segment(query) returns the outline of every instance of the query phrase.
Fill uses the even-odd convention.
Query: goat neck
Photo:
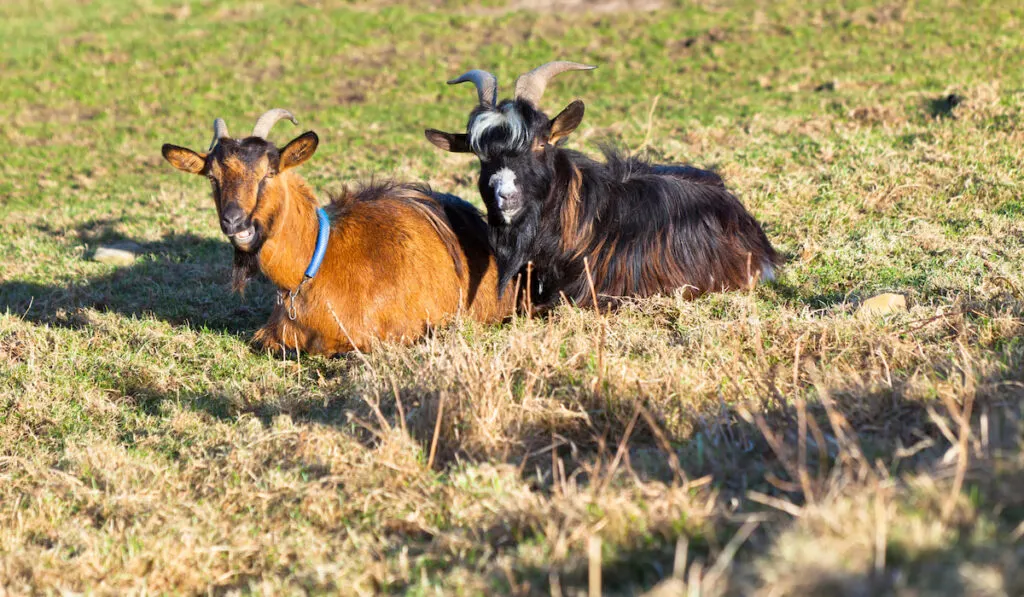
[[[308,185],[299,175],[292,172],[285,172],[272,180],[271,185],[264,192],[268,194],[269,203],[277,207],[262,218],[269,223],[265,240],[259,254],[260,268],[270,281],[280,288],[290,290],[298,286],[314,252],[318,232],[317,205],[316,197]]]

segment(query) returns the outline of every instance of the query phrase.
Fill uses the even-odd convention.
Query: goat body
[[[487,228],[478,210],[455,196],[434,193],[424,186],[392,184],[369,185],[354,193],[345,192],[325,208],[331,221],[326,249],[318,271],[311,279],[304,276],[318,240],[317,197],[294,168],[313,155],[320,141],[314,132],[304,133],[280,150],[264,138],[272,125],[282,118],[294,119],[287,110],[276,109],[260,118],[251,137],[238,140],[230,138],[223,120],[214,121],[214,142],[207,155],[172,145],[163,146],[163,156],[178,169],[210,178],[222,230],[235,247],[233,285],[240,292],[251,277],[261,271],[281,292],[269,322],[255,334],[254,342],[275,351],[294,350],[325,354],[369,349],[376,340],[408,343],[421,337],[429,327],[445,324],[461,313],[485,323],[499,320],[513,313],[514,297],[498,295],[497,266],[488,244]]]
[[[332,222],[327,250],[319,274],[305,283],[295,300],[295,321],[288,319],[288,298],[276,306],[267,325],[257,332],[254,341],[272,350],[297,349],[309,352],[332,354],[358,349],[365,352],[376,339],[408,343],[421,337],[428,327],[446,324],[459,313],[484,322],[498,321],[512,312],[512,296],[497,298],[497,270],[487,244],[486,227],[475,207],[453,196],[431,193],[428,189],[401,185],[378,185],[342,195],[326,208]],[[315,202],[308,198],[296,199],[286,213],[279,214],[280,226],[263,243],[258,255],[258,268],[280,289],[296,289],[317,238]],[[239,279],[251,275],[251,270],[240,273]]]
[[[539,308],[559,301],[562,295],[578,304],[590,304],[596,292],[599,304],[614,303],[617,297],[650,295],[680,289],[689,298],[706,292],[748,288],[761,279],[770,279],[779,259],[759,224],[727,189],[718,174],[689,166],[652,165],[635,158],[627,158],[611,149],[605,149],[606,163],[600,163],[576,152],[548,145],[539,157],[544,163],[541,186],[549,190],[544,201],[530,202],[516,217],[507,222],[502,218],[490,218],[490,238],[505,282],[532,261],[530,289],[533,303]]]
[[[558,73],[595,68],[578,63],[555,60],[517,78],[515,97],[497,103],[497,79],[490,72],[474,69],[448,83],[474,82],[480,104],[470,112],[466,133],[449,133],[427,128],[426,139],[445,151],[476,154],[482,164],[478,186],[488,212],[491,244],[499,263],[499,283],[504,289],[515,276],[525,274],[530,281],[525,286],[535,307],[542,309],[565,297],[578,304],[616,302],[619,297],[644,296],[680,290],[689,298],[708,292],[748,288],[761,279],[771,279],[779,259],[759,224],[713,172],[682,165],[653,165],[605,148],[606,164],[559,146],[583,121],[585,103],[576,99],[551,120],[536,107],[548,81]]]

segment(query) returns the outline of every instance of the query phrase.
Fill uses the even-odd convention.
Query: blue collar
[[[327,247],[330,229],[330,221],[328,215],[322,207],[317,207],[318,231],[314,253],[304,275],[307,280],[315,277],[323,261]]]

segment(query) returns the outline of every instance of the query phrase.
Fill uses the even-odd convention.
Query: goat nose
[[[514,189],[498,189],[495,194],[499,209],[505,209],[514,208],[518,205],[519,193]]]
[[[244,226],[246,217],[243,211],[237,207],[229,207],[223,212],[221,219],[222,228],[224,232],[230,234],[236,232]]]

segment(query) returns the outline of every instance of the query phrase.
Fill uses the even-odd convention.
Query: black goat
[[[490,72],[472,70],[448,84],[472,81],[478,89],[479,105],[471,112],[466,135],[427,129],[426,139],[446,151],[475,153],[482,163],[478,186],[487,209],[491,243],[497,257],[501,290],[532,263],[529,288],[534,304],[541,309],[557,302],[562,294],[577,304],[592,304],[588,267],[600,304],[613,303],[616,297],[649,295],[681,289],[690,298],[707,292],[749,288],[759,280],[772,280],[779,259],[761,227],[715,173],[684,165],[653,165],[605,147],[605,164],[557,145],[579,126],[584,114],[584,102],[576,100],[551,120],[536,106],[550,78],[567,70],[587,70],[595,68],[565,61],[546,64],[518,78],[514,98],[497,103],[497,80]]]

